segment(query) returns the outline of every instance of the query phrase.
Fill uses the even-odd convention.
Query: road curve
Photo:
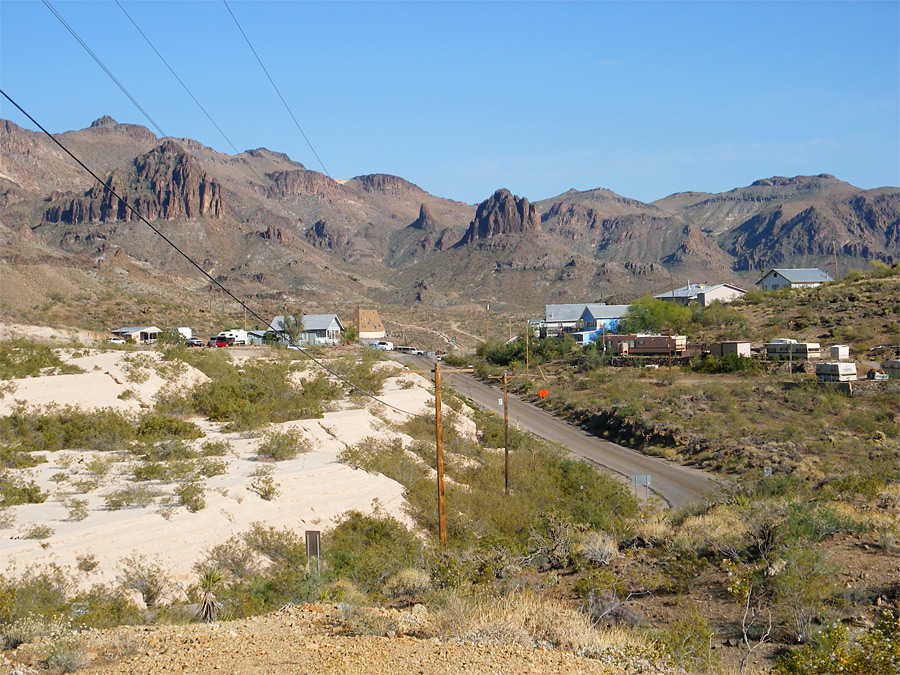
[[[633,450],[599,438],[568,422],[554,416],[540,408],[509,394],[508,400],[510,425],[530,432],[542,438],[565,446],[573,456],[600,467],[604,467],[629,479],[637,475],[651,475],[650,489],[672,508],[677,508],[716,488],[716,482],[712,476],[702,471],[645,455]],[[495,388],[468,374],[445,372],[442,378],[448,385],[480,407],[502,415],[502,389]],[[415,369],[428,370],[433,369],[433,361],[423,357],[404,356],[399,358]]]

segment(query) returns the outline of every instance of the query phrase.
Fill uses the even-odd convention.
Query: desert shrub
[[[660,639],[672,656],[675,663],[681,666],[691,673],[720,673],[720,664],[711,648],[711,643],[715,633],[707,619],[695,611],[670,625],[660,636]]]
[[[135,437],[133,421],[130,417],[110,408],[105,408],[86,412],[74,406],[48,406],[44,408],[29,408],[21,404],[13,410],[10,415],[0,418],[0,441],[18,450],[25,451],[40,450],[50,452],[68,448],[106,451],[120,449],[130,443]]]
[[[672,545],[678,550],[701,556],[716,553],[730,557],[736,557],[750,545],[746,520],[737,508],[724,505],[719,505],[703,515],[688,517],[681,525]]]
[[[351,636],[380,637],[395,637],[400,629],[400,624],[396,617],[377,608],[367,608],[346,604],[341,604],[342,617],[344,621],[344,634]]]
[[[250,549],[264,556],[274,563],[283,563],[292,567],[306,566],[306,550],[304,541],[292,530],[285,528],[266,527],[261,523],[254,523],[250,530],[242,534],[242,539]]]
[[[44,647],[46,661],[48,668],[55,669],[63,673],[73,673],[88,664],[89,660],[88,650],[84,638],[74,634],[68,634],[57,637]]]
[[[660,562],[660,567],[662,574],[662,585],[668,591],[674,593],[684,593],[692,588],[700,575],[708,565],[707,561],[692,553],[681,553],[664,556]]]
[[[272,475],[273,467],[264,466],[256,468],[250,475],[251,480],[248,486],[249,490],[256,493],[263,499],[267,501],[274,501],[280,494],[280,484],[276,482]]]
[[[162,440],[179,439],[191,440],[201,438],[204,434],[196,424],[155,412],[151,412],[142,415],[138,424],[137,433],[138,439],[145,442],[154,442]]]
[[[63,363],[54,351],[48,346],[34,343],[24,338],[15,338],[0,342],[0,380],[4,380],[34,377],[41,375],[51,375],[83,373],[83,369],[75,365]]]
[[[797,642],[804,643],[812,636],[812,627],[815,620],[824,610],[834,590],[833,576],[834,570],[827,562],[826,556],[822,552],[806,547],[799,547],[786,550],[781,558],[781,564],[774,565],[773,569],[781,569],[771,578],[770,583],[776,599],[786,616],[785,618]]]
[[[404,450],[402,440],[398,438],[383,438],[367,437],[360,442],[341,451],[337,460],[354,468],[359,468],[369,472],[375,472],[380,473],[399,482],[405,486],[411,485],[425,479],[427,467],[423,462],[418,461],[415,455]]]
[[[162,599],[166,590],[166,576],[163,570],[157,565],[149,561],[144,556],[134,555],[123,560],[123,566],[121,571],[122,587],[137,591],[141,596],[147,607],[155,607]]]
[[[18,618],[10,623],[0,627],[0,646],[4,649],[14,649],[20,645],[32,642],[36,639],[54,634],[65,629],[64,619],[58,616],[37,616],[33,614],[28,614]]]
[[[323,587],[321,594],[323,600],[335,604],[341,604],[357,606],[362,606],[370,603],[369,597],[364,593],[352,582],[346,579],[338,578]]]
[[[120,510],[127,507],[134,508],[141,508],[146,507],[152,504],[160,493],[157,491],[146,487],[133,485],[113,492],[109,494],[104,498],[104,502],[107,509],[113,511]]]
[[[689,307],[653,298],[650,294],[631,304],[620,322],[620,332],[626,333],[633,332],[650,332],[657,333],[670,329],[675,332],[684,332],[689,327],[692,317],[692,313]]]
[[[277,609],[287,604],[297,604],[318,601],[319,591],[319,582],[315,577],[306,575],[305,566],[301,567],[284,564],[274,564],[263,571],[221,589],[216,597],[223,606],[223,616],[237,618],[260,614]]]
[[[813,642],[779,657],[773,672],[777,675],[895,675],[900,665],[900,618],[884,612],[872,627],[851,641],[843,624],[835,622],[816,635]]]
[[[13,476],[6,471],[0,471],[0,505],[5,507],[23,504],[42,503],[46,500],[47,496],[34,481],[26,482],[19,477]]]
[[[181,504],[185,506],[187,510],[193,513],[202,510],[206,507],[205,488],[204,484],[200,481],[188,481],[178,485],[175,489],[175,494],[179,497]]]
[[[333,371],[352,386],[348,393],[352,394],[358,390],[376,396],[382,393],[384,384],[387,379],[396,373],[396,368],[382,366],[386,359],[381,351],[372,349],[365,349],[359,354],[347,355],[329,364]]]
[[[618,546],[616,540],[604,532],[589,531],[582,538],[578,550],[587,560],[596,565],[608,565],[614,558],[618,557]]]
[[[35,524],[28,528],[22,535],[22,539],[29,539],[38,540],[50,538],[54,533],[53,528],[45,524]]]
[[[77,570],[88,573],[98,568],[99,562],[94,554],[84,554],[76,556],[77,566]]]
[[[697,305],[691,307],[693,321],[705,327],[724,327],[733,326],[742,328],[746,328],[747,322],[742,313],[733,307],[717,300],[706,307],[701,307]]]
[[[721,357],[710,355],[705,355],[695,369],[699,372],[714,374],[717,373],[756,373],[762,371],[763,367],[763,363],[755,359],[741,356],[732,353]]]
[[[171,462],[181,460],[190,460],[195,459],[198,455],[197,451],[187,444],[180,440],[166,440],[156,443],[149,443],[139,446],[135,451],[141,454],[142,459],[147,462]]]
[[[203,558],[194,565],[195,572],[201,576],[211,571],[219,571],[225,574],[229,580],[239,580],[248,578],[259,572],[261,568],[259,557],[241,537],[233,537],[224,543],[216,545],[207,550]]]
[[[29,616],[50,618],[62,615],[66,610],[73,586],[71,576],[55,564],[51,564],[40,569],[30,568],[26,570],[16,578],[8,578],[0,576],[0,624],[10,624]]]
[[[15,469],[30,468],[47,461],[43,455],[39,455],[32,452],[25,452],[14,449],[4,445],[0,445],[0,466],[6,468]]]
[[[392,599],[405,598],[413,599],[423,595],[431,590],[432,586],[429,574],[425,571],[413,568],[407,568],[399,571],[386,581],[382,591],[384,595]]]
[[[326,408],[340,394],[340,387],[320,376],[302,381],[300,385],[294,383],[292,376],[295,366],[285,359],[274,362],[260,360],[245,363],[241,370],[231,366],[215,378],[195,388],[194,404],[197,411],[208,416],[213,422],[227,422],[226,430],[242,430],[253,429],[268,423],[277,423],[297,419],[320,417]]]
[[[206,441],[201,446],[200,454],[205,457],[225,456],[234,449],[229,442],[224,440],[219,440],[217,441]]]
[[[293,459],[299,454],[308,452],[312,449],[299,429],[288,429],[281,432],[269,432],[264,436],[257,453],[260,458],[278,461]]]
[[[368,516],[356,511],[348,511],[326,535],[330,544],[324,551],[331,574],[335,577],[347,578],[368,592],[379,591],[385,580],[405,568],[414,567],[421,557],[421,545],[415,536],[393,517],[378,513]]]

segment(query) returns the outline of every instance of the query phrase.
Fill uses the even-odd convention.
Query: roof
[[[719,288],[726,287],[745,293],[745,290],[727,283],[713,284],[690,284],[683,287],[661,293],[653,296],[658,299],[670,299],[674,296],[676,298],[686,298],[691,299],[696,298],[701,294],[709,293]]]
[[[317,315],[303,315],[303,330],[307,331],[326,330],[330,329],[335,322],[342,331],[344,327],[336,314],[319,314]],[[280,332],[284,330],[284,315],[278,315],[271,322],[269,329],[275,332]]]
[[[791,283],[823,283],[833,281],[832,277],[823,271],[817,268],[803,268],[789,269],[773,268],[765,277],[775,271]]]
[[[124,327],[110,332],[114,334],[120,333],[129,334],[133,334],[139,332],[160,332],[159,328],[155,326],[139,326],[135,327]]]
[[[592,303],[584,306],[584,310],[579,318],[587,320],[618,319],[624,317],[628,309],[629,305],[611,305]]]
[[[575,322],[579,320],[587,304],[588,303],[582,303],[578,304],[572,304],[550,305],[545,305],[545,322]]]

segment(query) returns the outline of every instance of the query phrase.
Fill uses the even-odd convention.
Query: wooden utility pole
[[[447,537],[446,530],[444,485],[443,476],[444,472],[443,461],[442,428],[441,401],[441,378],[440,361],[436,361],[434,370],[435,382],[436,457],[436,464],[438,495],[439,537],[442,552],[447,553]]]
[[[504,426],[505,466],[505,494],[509,495],[509,427],[508,404],[508,391],[507,386],[508,380],[506,371],[503,375]]]
[[[525,337],[526,354],[525,355],[525,363],[526,377],[529,373],[529,334],[531,330],[528,320],[526,320]]]
[[[833,252],[834,266],[835,276],[834,278],[836,282],[839,278],[838,273],[838,268],[836,254],[836,242],[833,240],[832,244]]]
[[[482,300],[485,304],[485,343],[487,344],[489,337],[489,299]]]
[[[511,324],[511,317],[508,317],[508,339],[510,340],[512,339]]]

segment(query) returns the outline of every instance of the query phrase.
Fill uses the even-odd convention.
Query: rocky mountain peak
[[[85,222],[106,222],[136,220],[135,214],[126,207],[126,203],[147,220],[172,220],[183,218],[211,217],[220,220],[225,212],[221,187],[217,180],[209,177],[194,157],[187,153],[174,140],[166,139],[162,144],[145,154],[135,158],[131,167],[116,169],[108,177],[107,184],[121,197],[121,201],[103,186],[94,186],[81,197],[65,200],[50,207],[44,214],[43,222],[75,224]]]
[[[108,115],[104,115],[93,122],[90,126],[92,128],[104,127],[109,126],[115,126],[119,123],[115,119]]]
[[[420,207],[419,217],[411,223],[409,227],[420,230],[428,230],[437,229],[438,225],[428,206],[423,203]]]
[[[513,196],[508,189],[499,189],[490,198],[478,205],[475,217],[459,244],[465,245],[479,239],[485,239],[499,235],[541,231],[540,219],[536,206],[529,203],[528,198]]]

